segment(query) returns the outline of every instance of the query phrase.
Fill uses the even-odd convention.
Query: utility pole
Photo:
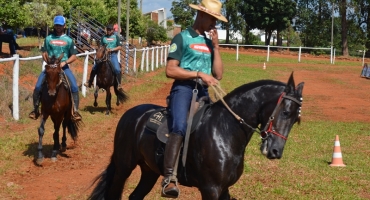
[[[333,36],[334,20],[334,2],[333,0],[332,7],[332,20],[331,35],[331,64],[333,64],[334,49],[333,44]]]
[[[117,21],[118,25],[118,34],[120,34],[121,26],[120,27],[121,19],[121,0],[118,0],[118,17]]]
[[[129,57],[129,16],[130,4],[130,0],[125,0],[127,1],[127,5],[126,7],[127,11],[126,20],[126,62],[125,73],[128,74]]]

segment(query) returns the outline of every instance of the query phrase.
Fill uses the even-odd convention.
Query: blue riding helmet
[[[60,15],[59,16],[55,16],[54,21],[54,25],[65,25],[66,21],[64,17]]]

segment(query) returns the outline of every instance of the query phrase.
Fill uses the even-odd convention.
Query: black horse
[[[295,86],[292,72],[287,84],[271,80],[262,80],[240,86],[224,97],[224,103],[220,100],[212,104],[203,115],[194,131],[190,136],[186,164],[185,168],[179,162],[178,177],[179,183],[185,186],[198,187],[203,200],[230,199],[229,187],[236,183],[243,173],[245,149],[258,125],[262,128],[260,132],[262,138],[261,151],[268,159],[281,159],[290,130],[295,123],[300,121],[300,111],[302,98],[303,82]],[[130,194],[129,199],[143,199],[152,189],[160,175],[163,175],[163,145],[155,135],[146,128],[147,121],[153,111],[162,107],[148,103],[131,108],[121,117],[116,130],[114,141],[114,149],[111,161],[106,170],[95,179],[97,183],[89,198],[95,200],[107,199],[112,200],[121,199],[123,188],[125,182],[137,165],[141,167],[141,178],[135,190]]]
[[[107,107],[106,113],[104,114],[109,115],[111,111],[111,101],[112,95],[110,89],[113,86],[115,94],[116,94],[117,98],[116,105],[120,105],[120,103],[124,103],[128,98],[128,95],[122,90],[118,90],[117,88],[118,80],[116,79],[122,79],[121,75],[115,76],[113,71],[113,67],[109,60],[109,53],[106,48],[106,45],[101,45],[98,49],[96,55],[95,62],[97,63],[96,82],[96,86],[94,94],[94,106],[97,107],[98,105],[97,101],[99,89],[104,89],[106,92],[106,98],[105,102]]]

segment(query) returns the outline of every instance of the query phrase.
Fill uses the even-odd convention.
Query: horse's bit
[[[267,139],[269,135],[273,134],[285,140],[287,140],[287,138],[281,134],[272,129],[273,122],[275,113],[276,113],[277,109],[280,105],[283,99],[283,98],[291,100],[299,105],[299,116],[300,118],[301,112],[302,99],[301,97],[299,102],[296,98],[289,96],[288,97],[284,91],[280,96],[278,102],[267,123],[264,129],[260,131],[260,135],[262,140],[266,140]]]

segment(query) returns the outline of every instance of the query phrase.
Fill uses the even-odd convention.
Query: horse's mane
[[[228,94],[240,93],[244,93],[246,92],[262,86],[271,85],[282,86],[286,86],[286,84],[282,82],[273,80],[258,80],[253,82],[247,83],[236,88]]]

